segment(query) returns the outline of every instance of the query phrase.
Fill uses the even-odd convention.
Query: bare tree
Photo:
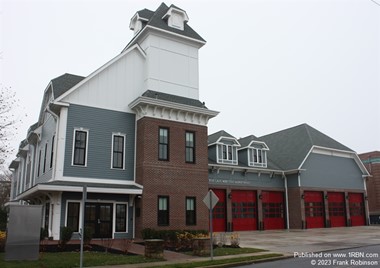
[[[1,88],[0,95],[0,170],[5,170],[4,165],[7,159],[10,155],[14,153],[11,142],[15,137],[17,133],[19,126],[22,120],[22,116],[16,113],[19,109],[19,101],[16,97],[16,93],[9,87],[0,84]]]
[[[2,175],[1,173],[0,176],[0,209],[3,208],[6,203],[10,200],[11,184],[12,173],[9,171],[3,171]]]

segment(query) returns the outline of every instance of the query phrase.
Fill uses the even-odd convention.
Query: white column
[[[53,174],[54,180],[61,179],[62,179],[63,175],[64,165],[65,150],[66,136],[67,121],[68,109],[67,107],[62,107],[60,111],[60,115],[59,119],[57,123],[58,124],[57,129],[56,140],[57,146],[56,146],[55,165],[55,171]]]
[[[51,224],[51,236],[52,236],[54,240],[59,240],[60,236],[61,218],[61,211],[62,207],[61,202],[62,193],[60,192],[56,192],[58,193],[53,193],[51,197],[51,217],[52,215]]]

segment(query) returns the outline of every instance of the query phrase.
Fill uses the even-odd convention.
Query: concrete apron
[[[349,248],[380,244],[380,226],[361,226],[359,227],[347,227],[329,228],[298,230],[283,230],[238,232],[240,236],[240,247],[260,248],[275,252],[287,254],[293,254],[296,252],[317,252]]]

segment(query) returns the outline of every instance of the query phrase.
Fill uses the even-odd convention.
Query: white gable
[[[132,112],[128,106],[128,104],[139,96],[145,91],[144,84],[144,73],[145,55],[141,49],[131,48],[109,62],[100,68],[60,97],[57,101],[113,110],[128,112]]]

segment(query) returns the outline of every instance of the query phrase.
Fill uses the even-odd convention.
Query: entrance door
[[[249,191],[235,190],[231,192],[232,198],[232,215],[233,231],[240,231],[257,230],[257,204],[256,191]]]
[[[213,210],[213,231],[216,232],[225,232],[226,230],[226,194],[225,190],[217,189],[212,189],[213,191],[219,199],[218,203],[216,205]]]
[[[285,229],[284,197],[283,192],[263,191],[261,194],[263,210],[263,216],[264,230],[279,229]]]
[[[93,234],[93,238],[112,238],[112,217],[113,213],[112,212],[113,204],[99,203],[86,203],[85,214],[85,227],[91,227]]]
[[[349,205],[351,220],[351,225],[354,226],[361,226],[365,225],[365,213],[363,195],[362,193],[350,193],[348,194],[349,198]]]
[[[344,193],[336,192],[328,192],[328,203],[330,222],[331,227],[342,227],[346,226],[345,202]]]
[[[323,192],[307,191],[304,192],[305,214],[306,224],[306,228],[324,228],[325,218],[324,207],[324,203]]]

